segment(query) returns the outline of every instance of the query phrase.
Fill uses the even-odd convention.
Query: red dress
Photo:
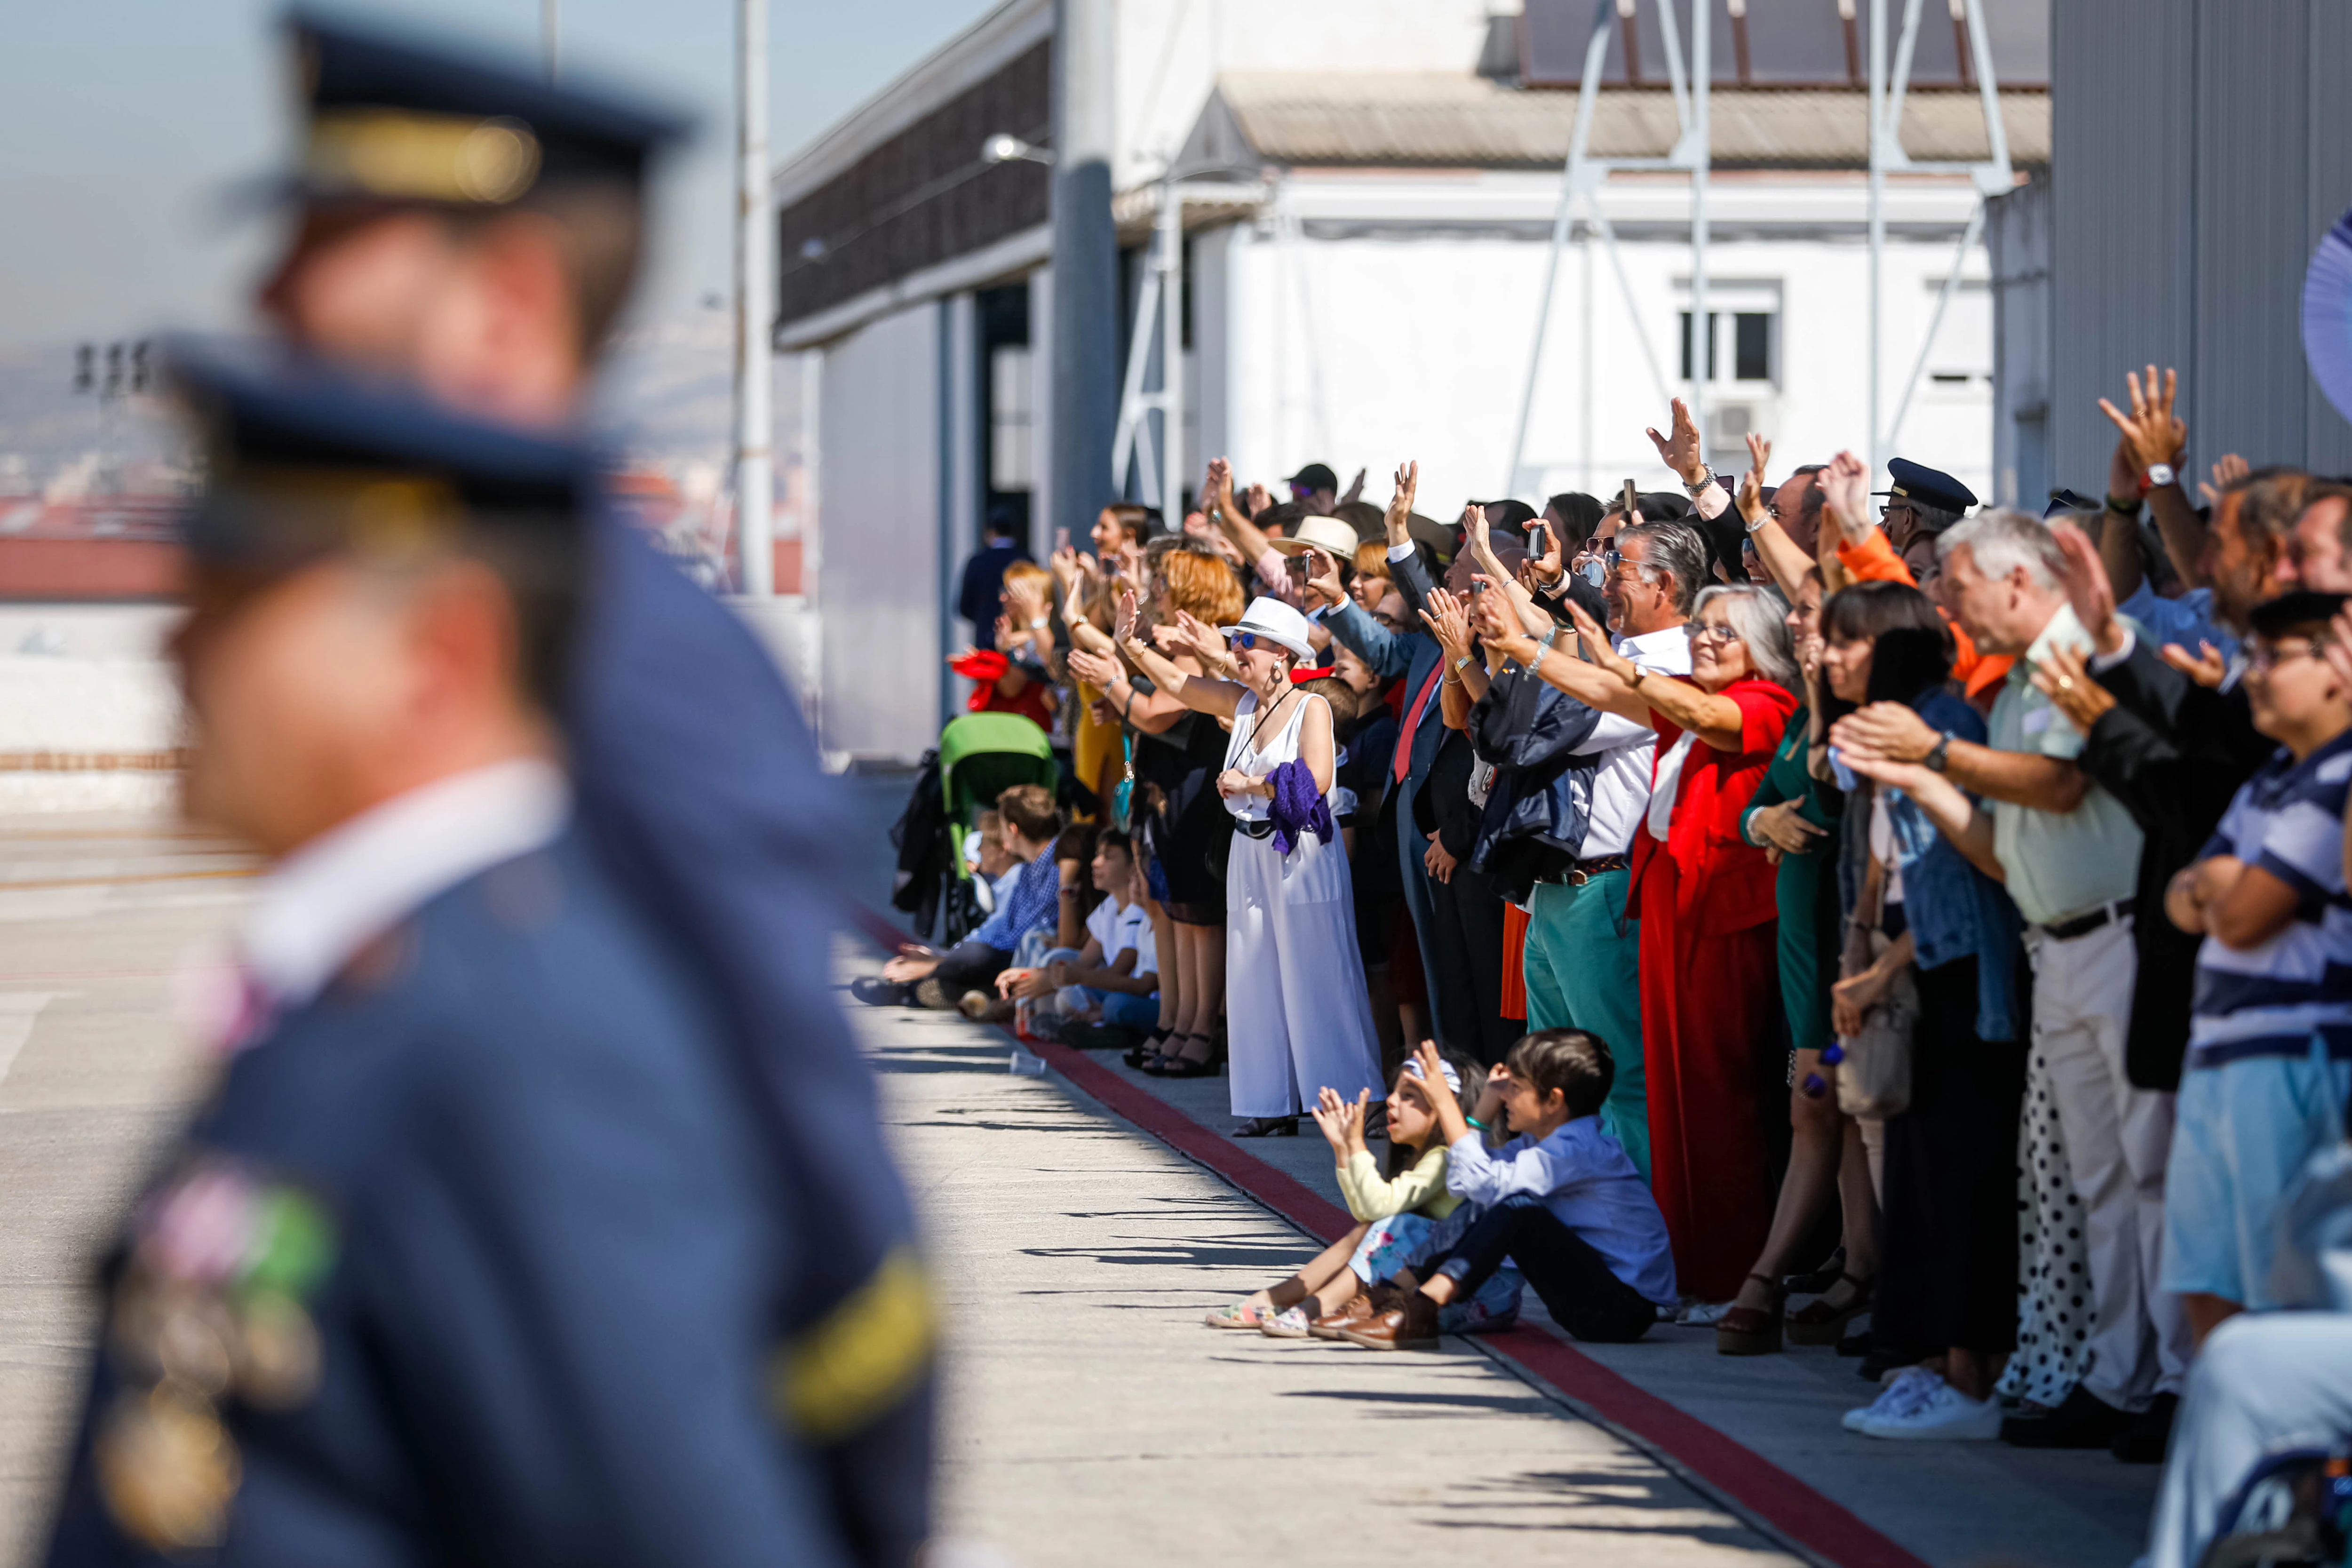
[[[1773,1202],[1760,1116],[1761,1052],[1779,1034],[1775,874],[1761,850],[1742,839],[1738,822],[1769,765],[1799,699],[1770,681],[1750,677],[1723,689],[1743,715],[1738,751],[1719,751],[1695,739],[1683,763],[1664,844],[1651,837],[1646,819],[1635,833],[1631,858],[1631,902],[1640,920],[1639,969],[1654,1192],[1668,1228],[1681,1289],[1704,1301],[1727,1301],[1736,1293],[1766,1241]],[[1656,756],[1662,763],[1684,731],[1658,715]]]

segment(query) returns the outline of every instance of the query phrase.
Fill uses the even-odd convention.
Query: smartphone
[[[1070,548],[1070,531],[1068,528],[1063,527],[1055,530],[1055,552],[1066,551]]]
[[[1623,480],[1621,499],[1622,507],[1628,516],[1629,524],[1639,520],[1638,490],[1634,479],[1628,478]]]
[[[1541,557],[1549,552],[1549,531],[1548,526],[1541,519],[1531,521],[1525,525],[1528,535],[1528,547],[1530,554]]]

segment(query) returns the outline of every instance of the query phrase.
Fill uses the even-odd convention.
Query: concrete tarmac
[[[1217,1177],[1132,1129],[1059,1079],[1013,1076],[1003,1038],[948,1016],[859,1010],[860,1033],[883,1078],[888,1118],[917,1191],[945,1290],[950,1342],[940,1525],[960,1560],[1032,1565],[1242,1562],[1346,1564],[1449,1557],[1487,1564],[1555,1563],[1594,1552],[1644,1568],[1793,1559],[1648,1458],[1456,1339],[1441,1353],[1385,1353],[1204,1328],[1202,1311],[1282,1278],[1320,1246]]]

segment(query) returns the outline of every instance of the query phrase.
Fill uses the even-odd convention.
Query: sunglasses
[[[2277,665],[2300,658],[2320,658],[2325,656],[2326,639],[2313,637],[2289,639],[2277,644],[2253,643],[2246,646],[2245,654],[2248,668],[2268,675]]]
[[[1234,651],[1241,652],[1250,651],[1257,646],[1259,640],[1256,635],[1246,631],[1240,631],[1233,634],[1229,640],[1229,646]]]

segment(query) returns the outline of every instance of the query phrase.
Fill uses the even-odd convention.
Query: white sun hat
[[[1298,610],[1275,597],[1260,596],[1250,603],[1233,632],[1247,632],[1277,644],[1306,660],[1314,658],[1310,623]]]

